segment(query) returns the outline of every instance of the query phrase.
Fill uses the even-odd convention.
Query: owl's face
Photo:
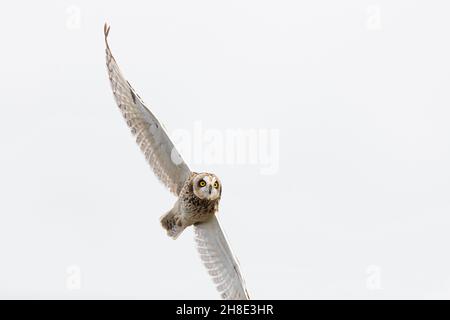
[[[196,196],[201,199],[211,200],[215,200],[220,198],[222,187],[221,183],[217,176],[213,174],[207,173],[199,173],[193,180],[193,191]]]

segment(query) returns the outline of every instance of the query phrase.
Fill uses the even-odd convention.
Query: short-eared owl
[[[116,102],[132,133],[136,137],[136,141],[157,177],[178,198],[173,207],[166,214],[161,217],[161,223],[169,236],[175,240],[186,227],[193,225],[197,247],[201,258],[222,297],[226,299],[249,299],[245,284],[240,272],[238,263],[230,248],[216,216],[222,191],[222,184],[216,175],[209,173],[200,173],[192,172],[178,153],[162,125],[150,110],[146,107],[141,99],[123,76],[110,50],[107,40],[110,28],[105,24],[104,31],[106,47],[106,61],[109,77]]]

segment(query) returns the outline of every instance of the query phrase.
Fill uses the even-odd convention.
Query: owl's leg
[[[174,239],[176,239],[182,232],[187,226],[187,225],[184,220],[182,215],[179,211],[178,209],[178,205],[176,204],[169,212],[162,216],[160,220],[161,224],[166,231],[167,231],[167,235]]]

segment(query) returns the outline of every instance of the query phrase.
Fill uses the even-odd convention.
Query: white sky
[[[194,170],[217,172],[224,185],[220,216],[234,250],[238,256],[252,297],[264,299],[337,298],[450,298],[449,217],[450,166],[450,61],[448,1],[236,1],[74,1],[17,1],[0,4],[2,115],[0,119],[0,194],[0,298],[176,298],[209,299],[219,298],[194,249],[191,229],[176,241],[169,240],[159,225],[159,218],[176,200],[157,181],[134,142],[113,100],[104,63],[103,22],[111,23],[110,46],[126,76],[171,132],[194,132],[195,122],[222,135],[228,130],[273,130],[279,134],[278,169],[273,175],[261,174],[262,164],[195,163]],[[80,280],[80,287],[69,285],[75,277]]]

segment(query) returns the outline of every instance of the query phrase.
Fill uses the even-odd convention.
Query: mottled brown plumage
[[[199,173],[193,172],[188,178],[180,191],[178,199],[170,211],[161,217],[161,224],[166,230],[168,235],[175,240],[183,230],[187,227],[194,224],[204,222],[211,218],[218,210],[219,203],[221,196],[222,186],[219,180],[214,174],[208,173]],[[199,183],[203,183],[206,185],[201,187]]]

